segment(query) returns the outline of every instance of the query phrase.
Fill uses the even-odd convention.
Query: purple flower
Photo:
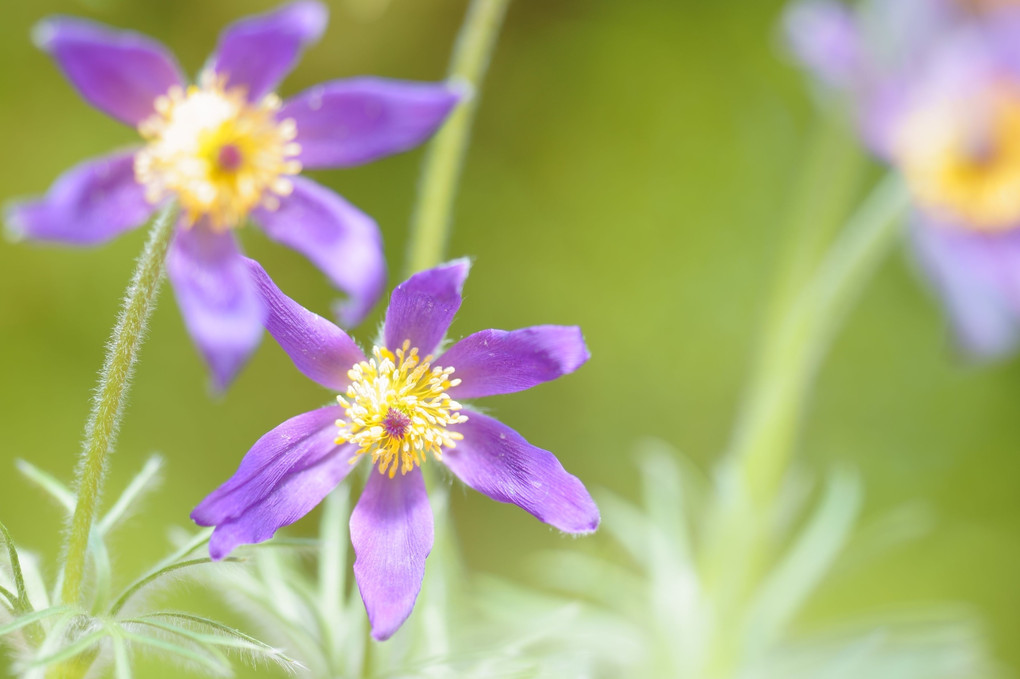
[[[144,145],[85,162],[62,175],[44,197],[10,206],[5,217],[12,232],[29,239],[79,245],[99,244],[141,224],[167,200],[177,200],[183,213],[167,258],[167,270],[188,330],[211,368],[216,387],[223,388],[231,381],[260,340],[265,312],[232,231],[251,219],[269,237],[304,254],[349,298],[337,311],[344,324],[357,324],[376,303],[386,284],[380,234],[374,221],[335,193],[299,175],[302,168],[350,167],[406,150],[422,142],[440,126],[459,98],[450,85],[363,78],[326,82],[283,102],[271,92],[295,64],[303,48],[319,39],[325,28],[328,12],[318,1],[300,0],[265,14],[246,18],[228,26],[195,85],[187,85],[170,51],[149,37],[74,18],[50,18],[39,25],[34,36],[90,104],[140,131]]]
[[[902,173],[915,203],[910,239],[921,265],[947,307],[960,346],[976,357],[995,357],[1013,351],[1020,336],[1020,11],[1000,3],[952,2],[948,0],[906,0],[865,2],[855,13],[839,3],[823,0],[795,5],[787,16],[787,27],[795,53],[822,82],[848,98],[858,119],[862,137],[872,151]]]
[[[385,320],[382,343],[368,358],[340,328],[297,304],[280,291],[257,262],[246,261],[269,312],[266,327],[303,374],[339,395],[338,403],[291,418],[256,441],[233,476],[198,505],[191,516],[199,525],[216,526],[210,542],[210,555],[218,560],[240,545],[264,541],[314,508],[363,458],[376,465],[350,518],[351,539],[357,558],[353,570],[377,640],[388,639],[410,614],[422,583],[425,559],[433,544],[433,520],[420,467],[430,456],[446,464],[465,484],[496,500],[518,505],[542,521],[568,533],[588,533],[598,528],[599,511],[581,482],[565,471],[553,454],[532,445],[505,424],[458,403],[462,399],[517,392],[574,371],[590,357],[578,327],[538,326],[514,331],[486,330],[470,335],[433,358],[461,302],[461,290],[470,266],[463,259],[414,275],[394,290]]]

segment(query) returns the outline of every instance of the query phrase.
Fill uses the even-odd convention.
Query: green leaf
[[[216,563],[210,558],[205,557],[171,564],[149,573],[137,580],[124,591],[111,608],[109,613],[111,617],[117,614],[132,596],[149,584],[173,572],[196,566]],[[222,562],[238,562],[243,560],[236,558],[229,557],[222,560]]]
[[[119,523],[127,513],[130,508],[136,503],[145,492],[158,482],[158,476],[162,466],[162,457],[153,454],[148,460],[141,470],[131,481],[117,500],[114,505],[98,524],[99,532],[104,536]]]
[[[6,527],[0,521],[0,535],[6,544],[13,577],[17,594],[17,607],[21,613],[32,610],[25,585],[20,562],[16,547]]]
[[[107,628],[103,627],[82,636],[74,642],[62,648],[58,651],[50,655],[36,659],[29,663],[27,667],[44,667],[65,661],[75,657],[89,650],[102,641],[102,639],[111,633]]]
[[[174,642],[145,634],[133,632],[122,627],[117,632],[127,641],[165,652],[204,667],[217,676],[232,676],[229,660],[226,656],[213,649],[203,647],[200,652]]]
[[[201,646],[213,646],[254,653],[274,660],[285,666],[301,666],[297,661],[285,655],[282,651],[220,623],[198,616],[180,613],[157,613],[124,620],[120,624],[147,625],[185,638]],[[206,628],[205,632],[174,624],[170,620],[177,621]]]
[[[58,606],[22,615],[6,625],[0,626],[0,636],[3,636],[35,622],[48,618],[60,613],[67,613],[71,610],[65,606]]]
[[[64,484],[55,477],[23,459],[16,459],[16,466],[20,473],[58,502],[70,515],[74,512],[76,501],[74,493]]]

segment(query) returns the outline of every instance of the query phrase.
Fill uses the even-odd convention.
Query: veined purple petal
[[[168,274],[187,329],[212,371],[214,386],[222,390],[229,384],[257,346],[262,336],[262,327],[266,312],[232,233],[216,233],[201,222],[190,228],[180,228],[168,252],[166,264]]]
[[[580,480],[566,472],[553,454],[530,444],[517,432],[493,418],[465,409],[468,421],[449,428],[465,436],[455,448],[444,452],[442,460],[465,484],[497,501],[515,504],[544,522],[568,533],[590,533],[598,527],[600,520],[598,508]]]
[[[288,355],[303,374],[325,387],[337,391],[344,391],[349,383],[347,373],[356,363],[365,360],[364,354],[345,332],[327,320],[303,307],[287,296],[278,288],[258,262],[250,259],[244,259],[267,312],[265,327]]]
[[[447,83],[425,83],[362,77],[321,84],[287,101],[278,115],[278,119],[292,118],[296,123],[301,151],[299,158],[305,168],[346,167],[370,162],[382,157],[405,151],[420,144],[438,129],[461,97],[459,93]]]
[[[203,500],[191,513],[191,518],[201,526],[213,526],[239,516],[252,505],[266,499],[290,474],[312,466],[334,452],[337,429],[335,421],[343,415],[339,405],[331,405],[292,417],[263,435],[245,455],[233,476]]]
[[[190,517],[201,526],[217,526],[210,541],[210,556],[220,560],[240,544],[254,544],[270,539],[279,528],[293,523],[309,512],[345,478],[353,466],[349,462],[353,449],[350,444],[336,444],[336,419],[340,413],[339,406],[329,406],[291,418],[260,438],[246,455],[234,476],[200,503]]]
[[[461,384],[449,389],[448,393],[454,398],[473,398],[517,392],[554,379],[574,371],[590,358],[580,330],[577,326],[559,326],[548,325],[525,328],[513,331],[486,330],[475,333],[457,342],[436,361],[442,366],[456,368],[453,377],[461,380]]]
[[[348,299],[335,308],[344,326],[357,325],[374,306],[385,288],[385,261],[380,234],[376,222],[332,191],[303,177],[293,177],[293,193],[281,200],[278,208],[274,212],[260,207],[251,217],[273,239],[302,253],[330,278],[333,284],[348,295]]]
[[[929,219],[920,218],[910,231],[918,259],[945,304],[961,347],[970,354],[980,358],[996,358],[1011,352],[1020,338],[1020,232],[1014,231],[1002,234],[981,234],[937,223]]]
[[[49,190],[45,197],[9,205],[5,210],[5,219],[9,230],[15,237],[75,245],[92,245],[104,242],[145,222],[156,208],[146,200],[142,186],[136,182],[133,168],[134,150],[86,161],[61,175]]]
[[[40,22],[34,30],[34,40],[39,47],[52,55],[68,79],[89,103],[122,122],[135,126],[154,112],[154,101],[172,87],[184,83],[172,53],[157,41],[135,32],[113,29],[94,22],[68,17],[53,17]]]
[[[247,88],[249,99],[254,101],[271,92],[296,63],[303,48],[317,41],[325,30],[328,19],[328,11],[322,3],[312,0],[298,0],[263,14],[247,17],[232,24],[223,31],[209,65],[217,74],[226,75],[228,86],[242,86]]]
[[[413,275],[394,289],[385,318],[384,334],[386,346],[395,351],[406,339],[424,355],[431,354],[441,341],[461,304],[461,292],[470,267],[469,259],[459,259]]]
[[[373,638],[382,641],[392,636],[410,614],[422,585],[426,557],[430,552],[434,541],[433,519],[420,467],[404,475],[398,474],[392,479],[373,470],[350,519],[350,534],[356,557],[353,571],[371,623]]]

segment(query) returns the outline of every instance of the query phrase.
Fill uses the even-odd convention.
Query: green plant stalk
[[[791,458],[814,378],[835,334],[857,296],[895,242],[909,202],[909,195],[900,177],[892,173],[877,186],[849,220],[810,278],[804,278],[798,294],[790,296],[784,314],[779,315],[771,337],[767,338],[727,457],[724,461],[709,536],[700,569],[713,596],[717,620],[708,655],[707,677],[730,677],[743,653],[743,604],[752,589],[771,545],[775,503]]]
[[[86,428],[85,442],[76,474],[77,500],[65,541],[61,602],[71,605],[80,605],[86,569],[86,558],[90,536],[105,474],[107,457],[114,443],[121,419],[131,376],[164,273],[164,261],[176,221],[177,207],[172,204],[159,212],[153,221],[147,242],[140,256],[124,298],[121,311],[111,336]]]
[[[472,126],[479,102],[479,92],[510,0],[472,0],[457,40],[448,73],[449,79],[466,85],[467,96],[450,116],[443,128],[430,143],[425,155],[409,239],[407,262],[408,275],[436,266],[443,260],[450,229],[452,206],[461,172]]]
[[[741,486],[747,488],[753,507],[769,507],[786,472],[814,376],[849,308],[897,239],[903,217],[909,205],[909,194],[899,175],[890,174],[875,189],[853,216],[831,247],[812,278],[801,288],[776,330],[774,339],[763,356],[741,421],[736,430],[730,458],[740,469]]]

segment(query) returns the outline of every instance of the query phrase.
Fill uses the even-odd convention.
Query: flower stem
[[[448,78],[466,84],[469,95],[450,116],[443,128],[430,143],[424,160],[410,233],[407,260],[407,273],[411,274],[436,266],[443,260],[451,223],[451,209],[479,99],[478,95],[510,0],[472,0],[458,37],[448,72]]]
[[[909,202],[907,189],[898,175],[890,175],[877,187],[853,216],[829,250],[815,274],[799,291],[776,328],[774,337],[767,344],[737,427],[729,454],[731,462],[738,465],[742,485],[748,492],[753,507],[767,507],[777,491],[786,470],[812,381],[837,329],[860,290],[894,242]]]
[[[80,603],[86,568],[87,549],[105,473],[107,455],[113,446],[121,419],[129,382],[163,276],[165,255],[176,223],[177,207],[171,204],[157,214],[153,221],[148,240],[137,261],[137,265],[124,297],[120,314],[113,330],[88,419],[83,450],[76,473],[77,501],[65,542],[63,580],[61,599],[63,603],[75,605]]]

